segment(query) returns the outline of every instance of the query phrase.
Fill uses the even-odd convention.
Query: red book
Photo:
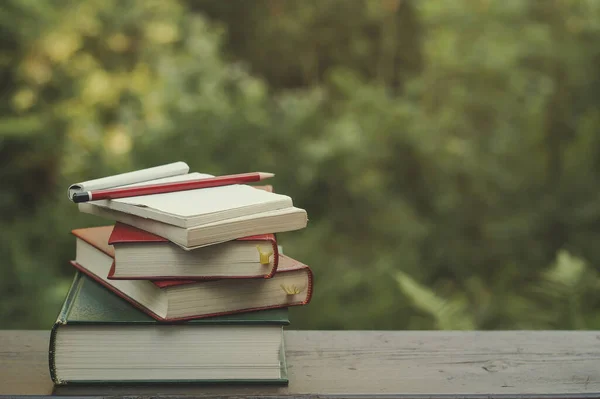
[[[277,270],[279,258],[277,242],[274,234],[266,234],[241,238],[223,243],[190,250],[186,250],[164,238],[132,226],[117,222],[108,239],[108,244],[113,245],[115,262],[107,278],[115,280],[119,279],[126,280],[136,279],[149,280],[196,280],[230,278],[271,278]]]
[[[305,305],[311,301],[313,286],[313,275],[309,266],[282,254],[278,254],[278,269],[270,279],[220,279],[216,280],[156,282],[148,280],[111,280],[107,278],[114,261],[114,249],[107,241],[112,232],[113,226],[95,227],[72,230],[76,238],[76,257],[71,263],[74,267],[155,319],[159,321],[179,321],[268,309]]]

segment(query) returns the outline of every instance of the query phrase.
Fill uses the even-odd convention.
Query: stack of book
[[[49,359],[51,377],[57,385],[85,383],[202,382],[231,382],[288,383],[282,327],[289,324],[288,307],[309,304],[313,288],[312,272],[308,266],[283,254],[275,234],[305,228],[307,224],[306,211],[294,206],[290,197],[273,192],[272,186],[232,185],[108,200],[96,200],[78,204],[79,211],[111,220],[107,226],[79,228],[72,231],[75,239],[74,279],[51,333]],[[204,178],[211,175],[191,173],[184,163],[174,164],[85,182],[69,187],[69,197],[79,190],[141,185]]]

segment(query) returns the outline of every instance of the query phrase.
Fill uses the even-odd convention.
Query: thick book
[[[108,288],[157,320],[162,321],[186,320],[267,309],[306,305],[311,301],[313,287],[313,274],[308,266],[279,252],[278,269],[270,279],[227,279],[192,281],[113,280],[107,279],[114,262],[112,247],[107,243],[105,226],[83,229],[76,229],[72,231],[76,238],[76,258],[70,263],[77,269]]]
[[[48,355],[50,374],[55,385],[135,383],[241,383],[288,384],[282,328],[290,323],[287,309],[275,309],[175,323],[160,323],[83,274],[77,271],[58,317],[51,330]]]
[[[91,201],[78,204],[80,211],[128,224],[163,237],[187,249],[219,243],[247,236],[298,230],[306,227],[308,221],[306,211],[294,206],[292,199],[288,196],[265,190],[258,190],[253,186],[242,184],[231,185],[108,200]],[[187,173],[179,175],[120,186],[125,187],[148,184],[163,183],[213,177],[212,175],[197,173]],[[80,184],[85,187],[85,182]]]
[[[245,237],[219,244],[196,249],[192,251],[186,251],[164,238],[137,228],[117,222],[114,226],[105,226],[98,231],[105,238],[98,238],[113,247],[114,265],[107,278],[129,280],[133,279],[154,280],[190,279],[195,280],[225,278],[271,278],[277,269],[279,257],[277,241],[274,234]]]

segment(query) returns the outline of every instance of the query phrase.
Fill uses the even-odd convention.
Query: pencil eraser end
[[[90,196],[88,192],[80,192],[82,193],[77,193],[73,194],[72,199],[73,202],[76,203],[86,202],[90,200]]]

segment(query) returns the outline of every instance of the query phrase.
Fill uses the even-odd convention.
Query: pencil
[[[252,172],[240,174],[219,176],[215,177],[178,182],[152,184],[133,187],[107,189],[75,193],[72,198],[73,202],[78,203],[106,199],[113,199],[165,193],[197,189],[237,184],[241,184],[260,181],[275,176],[271,173],[261,172]]]

